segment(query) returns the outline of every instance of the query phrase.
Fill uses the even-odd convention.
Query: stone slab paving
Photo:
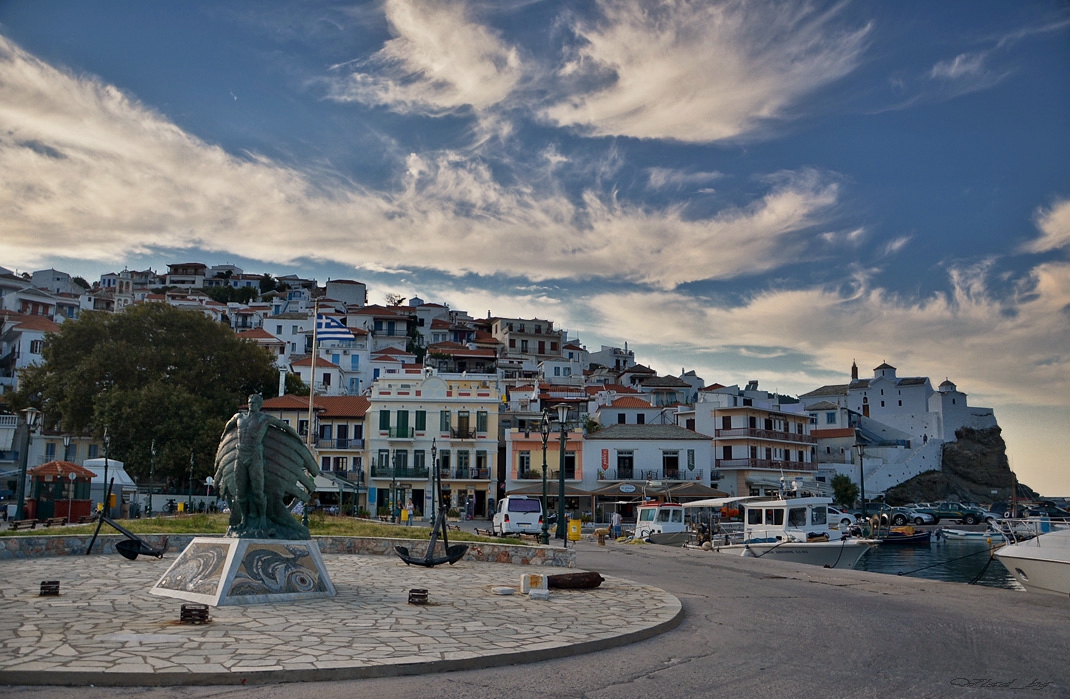
[[[179,623],[182,600],[156,597],[147,592],[173,561],[141,557],[133,562],[118,556],[65,557],[0,561],[0,684],[125,686],[264,683],[380,677],[479,668],[539,661],[613,647],[645,639],[674,627],[681,620],[681,602],[662,589],[610,576],[596,590],[553,590],[549,601],[531,600],[519,590],[522,573],[549,571],[518,565],[467,562],[430,569],[405,565],[393,556],[325,555],[323,560],[339,594],[332,599],[262,605],[211,607],[211,623],[196,626]],[[60,581],[59,597],[40,597],[40,584],[47,579]],[[408,605],[409,589],[428,589],[429,605]],[[513,596],[493,593],[498,585],[517,588]]]

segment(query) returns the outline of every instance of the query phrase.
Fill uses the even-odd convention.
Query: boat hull
[[[1070,596],[1070,530],[1045,534],[1028,541],[1003,547],[995,552],[996,559],[1006,567],[1020,584],[1030,592]]]
[[[877,544],[873,540],[849,539],[844,541],[734,544],[712,547],[715,552],[740,556],[764,558],[792,563],[800,563],[838,569],[849,569],[854,567],[864,554]]]

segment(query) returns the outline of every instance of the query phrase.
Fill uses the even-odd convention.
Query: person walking
[[[410,497],[408,500],[406,505],[407,525],[411,527],[414,517],[414,506],[412,501]]]
[[[612,536],[616,539],[621,537],[622,518],[619,512],[615,511],[611,517]]]

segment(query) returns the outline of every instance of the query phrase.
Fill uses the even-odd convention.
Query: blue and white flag
[[[355,339],[351,331],[344,325],[334,318],[326,316],[322,314],[317,314],[316,335],[317,341],[352,341]]]

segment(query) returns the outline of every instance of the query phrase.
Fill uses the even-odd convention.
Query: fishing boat
[[[935,534],[938,539],[942,538],[948,540],[963,540],[985,542],[990,543],[994,541],[998,543],[1005,541],[1004,534],[997,530],[990,528],[982,530],[938,529]]]
[[[918,529],[911,526],[902,526],[900,527],[893,527],[886,533],[882,534],[877,537],[881,544],[904,545],[926,545],[931,543],[932,532],[929,530]]]
[[[741,502],[744,512],[744,526],[741,536],[715,536],[701,546],[702,550],[749,557],[766,557],[775,560],[816,565],[831,568],[852,569],[861,557],[879,543],[877,539],[858,538],[830,527],[827,508],[832,502],[831,498],[820,496],[789,497],[782,491],[781,495],[773,499],[750,499]],[[727,498],[686,503],[685,507],[721,507]]]
[[[1030,592],[1060,595],[1064,597],[1070,595],[1070,529],[1057,529],[1025,541],[1005,546],[995,552],[996,559],[1008,569],[1018,582]]]
[[[689,533],[685,521],[683,506],[679,503],[666,502],[654,500],[649,500],[642,503],[638,508],[634,538],[642,539],[654,544],[681,546],[689,540]]]

